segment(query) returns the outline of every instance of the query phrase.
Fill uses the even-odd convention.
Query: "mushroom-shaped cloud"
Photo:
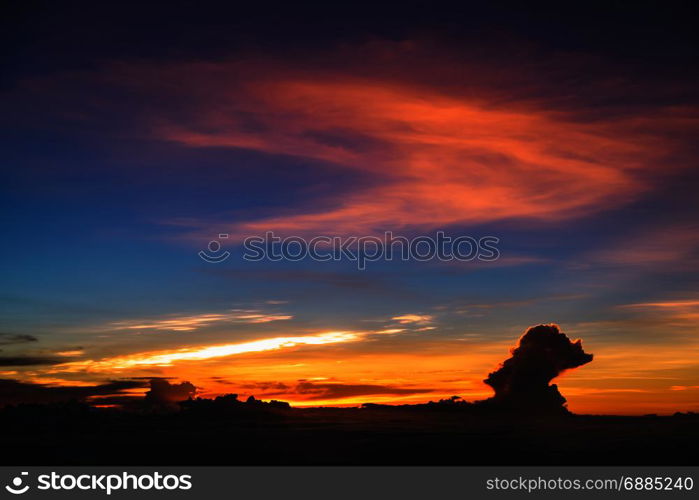
[[[554,324],[543,324],[529,328],[519,340],[518,344],[512,351],[511,357],[503,362],[499,369],[489,374],[484,381],[496,391],[494,397],[486,401],[490,404],[504,408],[522,411],[547,413],[554,412],[566,412],[565,399],[560,393],[556,385],[549,385],[552,380],[566,370],[578,367],[592,361],[594,355],[584,352],[581,340],[572,341]]]

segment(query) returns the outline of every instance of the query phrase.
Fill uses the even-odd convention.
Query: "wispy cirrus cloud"
[[[669,268],[675,268],[692,265],[699,261],[699,228],[694,224],[683,224],[679,223],[662,227],[645,228],[640,232],[632,234],[602,250],[591,253],[583,260],[583,265],[596,264],[609,265],[623,267],[635,267],[640,265]]]
[[[369,184],[355,187],[337,199],[324,200],[322,209],[306,206],[291,207],[282,214],[230,223],[228,231],[237,237],[272,230],[283,233],[372,233],[378,228],[429,227],[490,222],[513,218],[546,221],[556,221],[598,212],[633,200],[649,188],[649,176],[658,174],[653,160],[670,149],[661,134],[648,134],[648,123],[636,116],[590,120],[570,109],[555,112],[543,97],[537,101],[510,99],[505,107],[480,86],[461,95],[431,86],[377,76],[355,76],[338,69],[307,71],[272,66],[247,72],[241,62],[163,68],[179,82],[171,91],[186,94],[192,103],[184,113],[186,119],[159,118],[153,132],[160,138],[195,148],[235,148],[299,157],[322,162],[330,169],[350,169],[373,180]],[[658,113],[656,124],[691,119],[667,113]],[[484,69],[474,63],[474,73]]]
[[[403,315],[395,316],[390,319],[396,321],[401,324],[428,324],[432,322],[434,318],[432,315],[420,314],[405,314]]]
[[[256,324],[293,319],[293,315],[278,313],[269,313],[254,309],[236,309],[223,313],[211,313],[182,316],[176,316],[152,320],[131,320],[116,322],[109,325],[111,329],[142,330],[190,331],[206,327],[216,323],[235,323]]]
[[[699,390],[699,385],[688,386],[676,385],[670,387],[670,390],[675,391]]]
[[[656,88],[657,83],[594,78],[603,69],[571,53],[532,67],[514,57],[493,61],[479,53],[453,54],[420,41],[396,43],[378,42],[321,50],[311,58],[259,56],[217,61],[107,64],[94,73],[69,73],[52,83],[79,90],[91,84],[98,95],[106,88],[148,99],[149,107],[140,110],[141,134],[194,149],[234,149],[300,158],[330,173],[351,172],[355,181],[319,190],[288,206],[258,206],[253,213],[220,214],[207,220],[188,216],[184,225],[193,228],[185,237],[206,238],[226,230],[232,239],[273,230],[279,233],[314,234],[370,234],[379,229],[422,229],[510,220],[557,221],[598,213],[627,204],[654,189],[656,180],[688,167],[681,132],[698,127],[698,110],[690,103],[669,105],[678,89]],[[110,105],[106,97],[84,111],[87,115]],[[574,92],[560,82],[563,75],[577,82]],[[36,100],[45,94],[45,82],[36,82]],[[665,95],[667,99],[648,102],[649,93]],[[610,104],[617,95],[624,105]],[[166,223],[182,223],[172,216]]]
[[[619,308],[639,312],[650,315],[660,316],[668,321],[694,321],[699,320],[699,300],[694,299],[684,300],[670,300],[627,304],[619,306]]]
[[[671,301],[649,302],[631,304],[627,304],[620,306],[625,308],[644,309],[681,309],[699,307],[699,300],[679,300],[677,301]]]
[[[351,79],[344,75],[327,75],[316,79],[270,75],[268,80],[247,82],[232,92],[223,89],[215,110],[204,103],[187,122],[166,123],[158,131],[162,138],[197,148],[241,148],[309,158],[342,165],[376,177],[376,185],[346,193],[331,208],[237,223],[230,230],[234,235],[255,234],[270,230],[290,233],[328,232],[367,234],[381,227],[433,227],[461,223],[480,223],[512,218],[558,220],[590,213],[630,200],[645,189],[639,173],[651,168],[647,159],[654,153],[644,142],[632,139],[629,123],[580,124],[563,116],[537,109],[498,109],[478,100],[449,97],[427,89],[417,89],[381,81]]]
[[[67,357],[75,357],[83,355],[86,352],[82,349],[69,349],[67,350],[63,350],[55,352],[56,356]]]

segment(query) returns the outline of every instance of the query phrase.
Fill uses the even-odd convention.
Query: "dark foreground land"
[[[76,403],[72,404],[7,407],[0,412],[2,463],[17,465],[74,465],[78,464],[121,465],[539,465],[695,465],[699,443],[699,414],[634,417],[563,415],[551,416],[515,416],[506,413],[475,411],[470,407],[458,405],[422,405],[406,407],[331,408],[297,409],[264,405],[197,405],[174,412],[145,411],[137,412],[94,408]]]

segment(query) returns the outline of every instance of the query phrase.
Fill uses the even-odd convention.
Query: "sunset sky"
[[[6,68],[2,77],[2,237],[0,271],[0,379],[22,382],[22,388],[96,387],[116,381],[141,381],[110,394],[98,389],[89,400],[144,393],[150,376],[193,382],[202,398],[228,393],[289,401],[294,405],[357,405],[364,402],[413,403],[458,395],[472,401],[493,395],[482,380],[503,361],[527,326],[556,322],[571,338],[580,338],[595,360],[556,379],[573,412],[633,414],[699,411],[699,196],[696,35],[682,8],[668,8],[664,14],[621,2],[602,16],[583,10],[563,14],[506,7],[470,7],[455,12],[416,6],[254,10],[196,9],[190,3],[152,4],[135,12],[89,4],[19,4],[5,19]],[[372,262],[361,272],[354,262],[250,262],[242,259],[241,239],[267,231],[306,237],[379,235],[389,230],[407,237],[436,234],[498,236],[501,258],[494,262]],[[197,254],[222,232],[231,235],[223,244],[232,256],[218,265],[202,261]]]

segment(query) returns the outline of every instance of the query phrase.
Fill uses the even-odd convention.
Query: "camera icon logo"
[[[220,263],[226,260],[231,256],[230,252],[226,250],[220,253],[222,246],[218,240],[212,240],[207,245],[208,252],[203,250],[198,252],[199,257],[203,260],[210,263]],[[218,235],[218,239],[228,239],[230,234],[223,233]]]
[[[16,477],[12,479],[11,485],[6,485],[5,487],[8,492],[18,495],[27,492],[29,488],[29,484],[22,487],[23,481],[23,476],[27,476],[29,472],[21,472],[21,475]]]

